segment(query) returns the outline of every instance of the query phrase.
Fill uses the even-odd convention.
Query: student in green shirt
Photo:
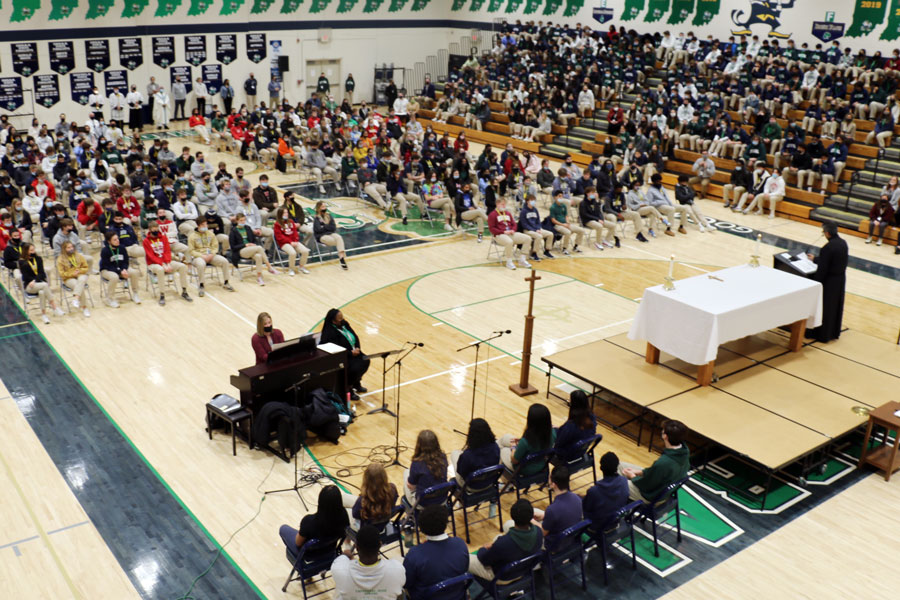
[[[627,463],[620,463],[618,471],[628,479],[629,499],[647,502],[654,500],[667,486],[687,476],[690,465],[690,453],[684,441],[688,430],[685,425],[679,421],[670,420],[665,422],[663,426],[662,437],[665,447],[661,456],[649,467],[643,469]]]
[[[549,409],[543,404],[535,403],[530,406],[527,415],[525,431],[518,440],[508,433],[498,440],[501,462],[509,471],[514,471],[520,462],[533,453],[552,448],[555,444],[557,431],[553,428]],[[521,468],[520,475],[531,475],[539,472],[546,467],[546,461],[539,461]]]
[[[572,251],[578,253],[582,252],[579,246],[582,243],[586,230],[582,227],[574,223],[570,224],[567,221],[567,215],[569,206],[566,202],[561,189],[556,189],[553,194],[555,199],[550,208],[550,219],[556,232],[562,236],[561,246],[565,255],[570,255],[569,246],[573,233],[575,236],[574,244]]]

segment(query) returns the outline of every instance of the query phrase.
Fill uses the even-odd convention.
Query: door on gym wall
[[[333,94],[336,100],[340,101],[343,82],[341,72],[341,63],[340,59],[320,59],[316,60],[307,60],[305,70],[306,75],[305,80],[307,91],[306,98],[310,97],[313,92],[316,92],[317,85],[320,75],[324,72],[329,82],[332,96]]]

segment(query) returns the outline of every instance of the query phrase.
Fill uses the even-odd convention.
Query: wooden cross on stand
[[[525,278],[525,281],[529,282],[529,293],[528,312],[525,318],[525,326],[523,342],[522,360],[521,365],[519,382],[510,385],[509,389],[520,397],[532,394],[537,393],[537,388],[529,384],[530,364],[534,315],[533,317],[533,305],[535,286],[535,282],[541,279],[532,268],[530,276]]]

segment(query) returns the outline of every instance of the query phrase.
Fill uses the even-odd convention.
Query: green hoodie
[[[536,526],[532,525],[528,531],[522,530],[514,527],[507,534],[514,543],[523,551],[529,551],[534,548],[536,542],[536,538],[538,530]]]
[[[639,477],[635,477],[632,481],[646,499],[651,500],[660,494],[666,486],[687,476],[690,465],[690,452],[684,443],[678,448],[664,448],[662,455],[649,467],[643,470],[643,474]]]

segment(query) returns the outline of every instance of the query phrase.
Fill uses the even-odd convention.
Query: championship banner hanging
[[[72,100],[78,104],[87,105],[89,97],[94,86],[94,73],[90,72],[81,72],[77,73],[70,73],[70,87]]]
[[[129,70],[133,70],[142,65],[143,61],[142,42],[141,38],[135,37],[128,37],[118,39],[119,51],[119,64],[123,67]]]
[[[185,57],[185,61],[193,65],[197,66],[205,62],[207,57],[206,40],[206,35],[187,35],[184,37]]]
[[[215,36],[216,52],[216,58],[218,62],[227,65],[235,61],[237,57],[237,36],[234,34],[219,34]]]
[[[66,74],[73,70],[75,66],[73,42],[69,41],[64,41],[60,42],[49,42],[50,67],[52,71],[62,74]]]
[[[110,63],[109,40],[103,39],[101,40],[85,40],[85,55],[88,68],[100,73],[110,67]]]
[[[247,55],[250,60],[255,63],[259,63],[266,58],[266,33],[248,33],[246,35]]]
[[[152,38],[152,53],[153,63],[160,67],[165,68],[169,67],[175,60],[174,36],[156,36]]]
[[[23,76],[27,77],[38,71],[39,67],[36,42],[19,42],[11,44],[11,47],[14,72]]]
[[[35,103],[46,108],[52,107],[60,101],[59,84],[59,75],[55,74],[41,74],[33,76],[34,95]]]
[[[13,77],[4,77],[0,78],[0,108],[9,111],[14,111],[24,104],[24,100],[22,86],[22,81],[21,77],[15,76]]]

